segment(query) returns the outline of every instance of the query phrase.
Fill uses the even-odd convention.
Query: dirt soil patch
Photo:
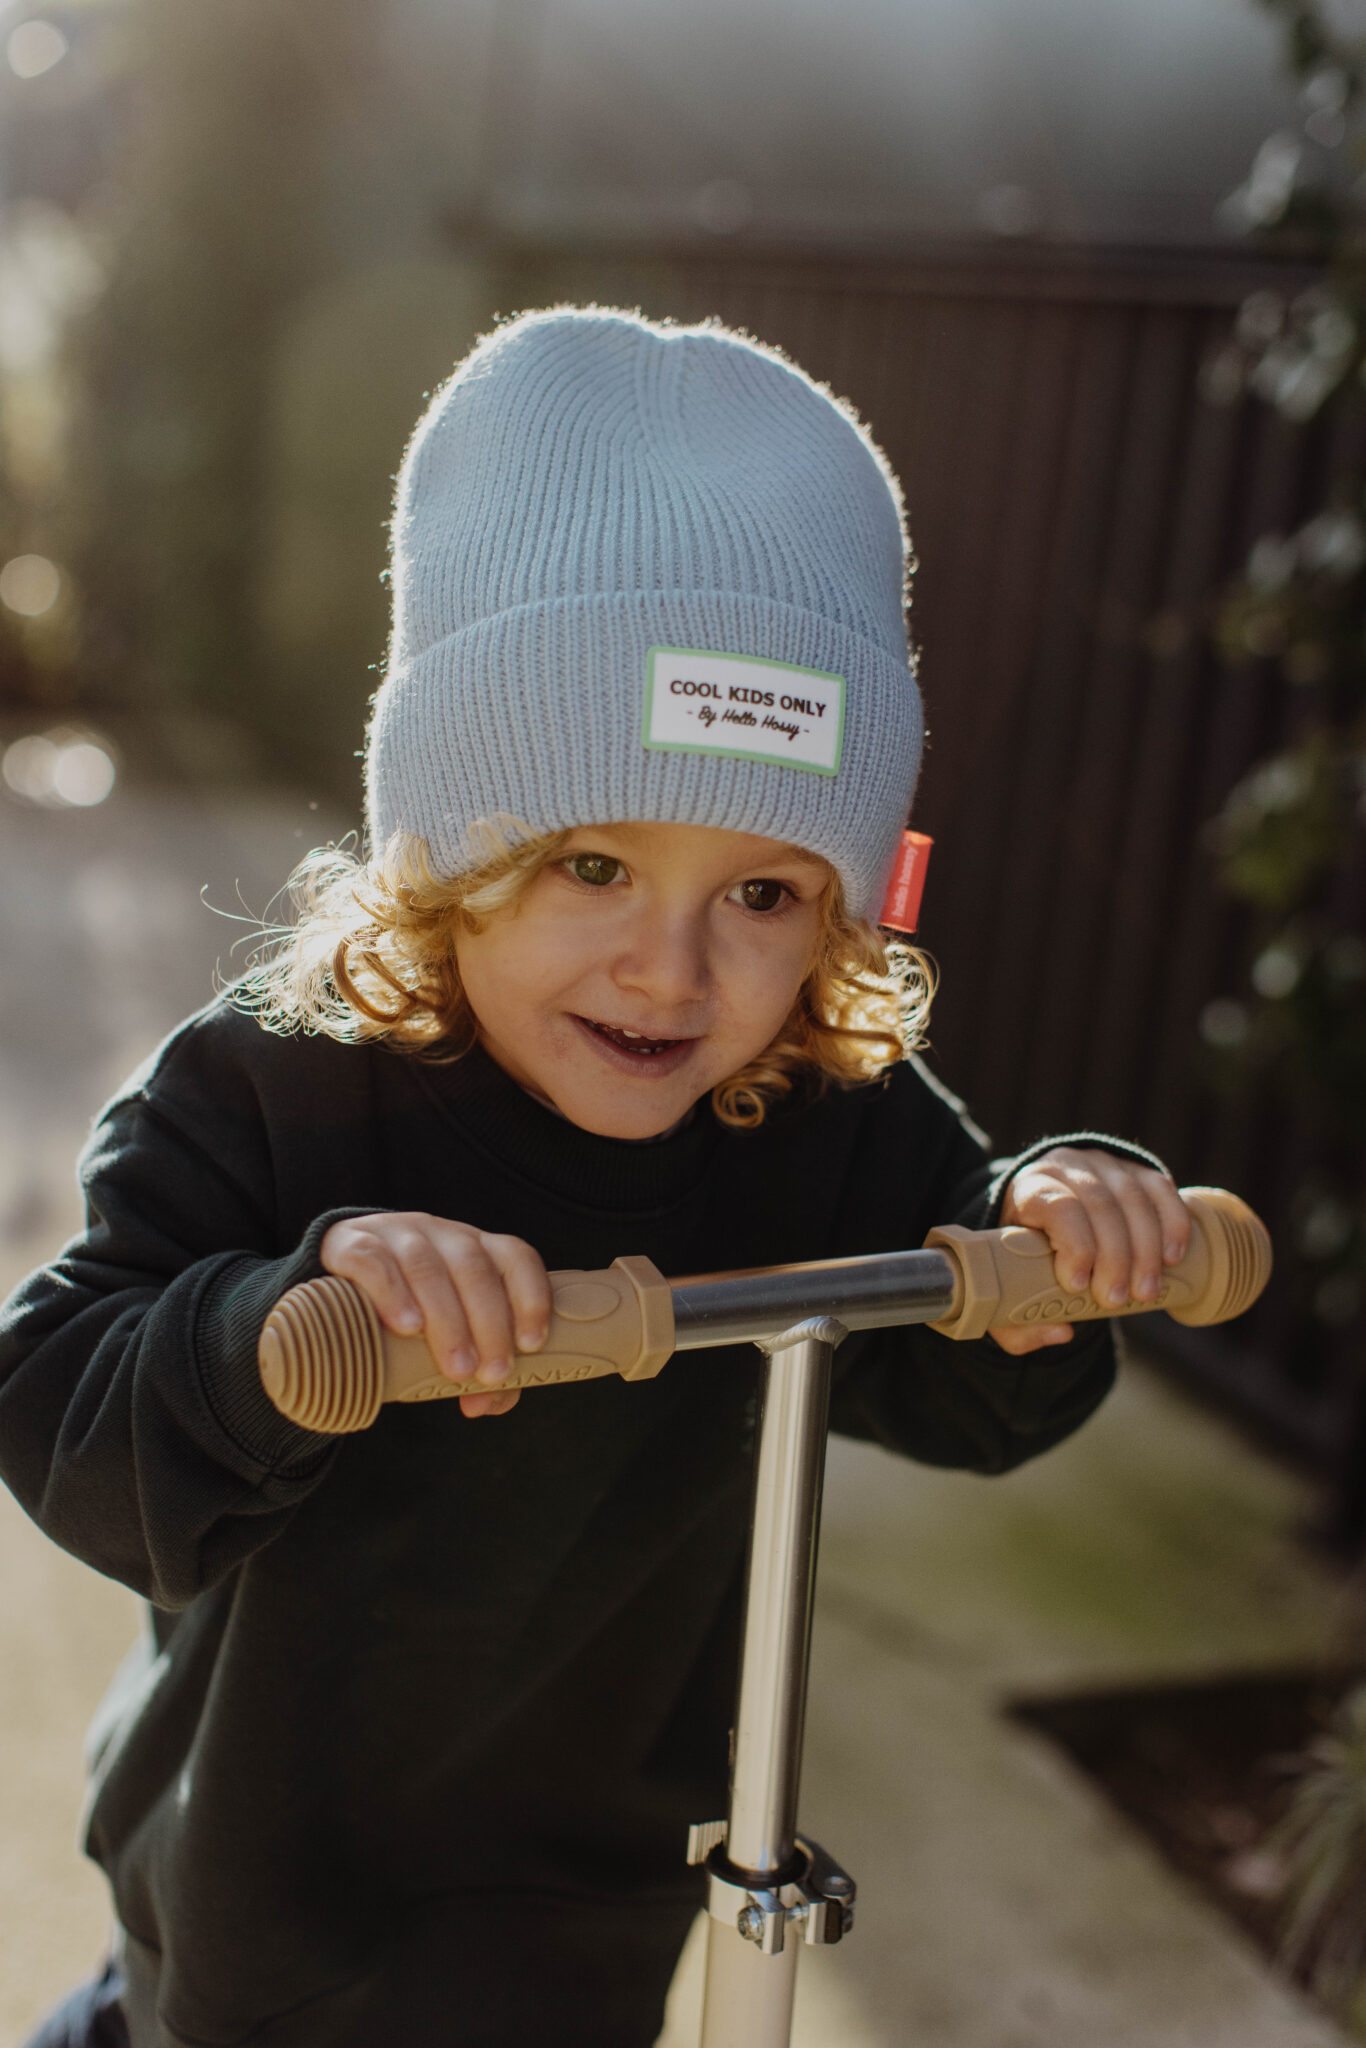
[[[1366,1677],[1366,1666],[1339,1669],[1228,1679],[1187,1686],[1118,1691],[1012,1703],[1011,1716],[1048,1736],[1102,1787],[1115,1806],[1144,1830],[1171,1864],[1194,1882],[1249,1934],[1279,1970],[1285,1872],[1264,1839],[1285,1810],[1306,1744],[1326,1728],[1344,1695]]]

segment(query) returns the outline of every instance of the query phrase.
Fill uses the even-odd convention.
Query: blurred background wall
[[[1228,1181],[1264,1208],[1283,1256],[1273,1296],[1232,1332],[1162,1339],[1178,1367],[1340,1481],[1342,1541],[1366,1534],[1362,1172],[1366,1093],[1360,777],[1365,533],[1361,518],[1359,118],[1363,77],[1353,8],[1247,0],[650,0],[14,0],[0,12],[0,791],[31,893],[114,786],[231,806],[234,791],[296,790],[335,831],[358,821],[357,745],[385,639],[384,526],[394,468],[423,397],[495,315],[568,297],[727,320],[785,348],[864,412],[903,479],[919,561],[913,621],[932,735],[915,821],[938,839],[921,935],[943,969],[932,1056],[1003,1145],[1088,1122],[1141,1135],[1187,1180]],[[62,997],[24,980],[29,1035]]]

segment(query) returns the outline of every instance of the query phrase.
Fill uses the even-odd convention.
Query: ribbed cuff
[[[272,1308],[290,1288],[323,1275],[319,1252],[323,1238],[335,1222],[375,1212],[371,1209],[345,1208],[324,1213],[311,1225],[293,1254],[270,1262],[246,1253],[219,1266],[200,1299],[196,1328],[196,1357],[203,1394],[217,1422],[238,1449],[261,1468],[262,1473],[291,1480],[312,1472],[338,1440],[337,1435],[309,1430],[279,1414],[262,1386],[256,1357],[261,1333]]]

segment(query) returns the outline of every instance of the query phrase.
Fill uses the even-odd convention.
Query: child
[[[964,1113],[901,1047],[925,991],[870,924],[909,804],[923,732],[902,620],[906,546],[895,479],[852,416],[779,356],[719,327],[661,328],[632,315],[565,309],[521,318],[483,340],[428,409],[402,466],[393,536],[394,636],[367,746],[369,864],[315,856],[291,949],[179,1030],[103,1113],[84,1156],[88,1231],[16,1292],[0,1318],[0,1458],[13,1491],[56,1540],[149,1600],[149,1637],[118,1678],[93,1735],[87,1846],[111,1879],[119,1930],[111,1967],[37,2037],[56,2042],[327,2048],[649,2047],[700,1886],[681,1858],[687,1824],[724,1809],[756,1357],[748,1347],[690,1355],[651,1380],[500,1393],[510,1351],[543,1341],[550,1269],[643,1252],[668,1274],[914,1247],[935,1223],[1022,1220],[1047,1230],[1068,1286],[1148,1300],[1186,1243],[1186,1211],[1157,1161],[1107,1140],[1047,1141],[996,1169]],[[1098,1405],[1114,1371],[1107,1323],[951,1344],[923,1327],[854,1335],[837,1352],[833,1426],[925,1461],[997,1473],[1063,1439]],[[439,1365],[488,1389],[444,1404],[389,1407],[366,1433],[334,1440],[284,1421],[262,1394],[254,1354],[264,1318],[285,1289],[326,1269],[357,1281],[391,1329],[423,1329]]]

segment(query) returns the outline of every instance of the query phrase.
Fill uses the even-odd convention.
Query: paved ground
[[[1295,1543],[1311,1503],[1304,1488],[1136,1365],[1102,1415],[1061,1451],[1002,1481],[915,1469],[862,1446],[832,1445],[803,1806],[804,1822],[860,1879],[859,1927],[840,1950],[802,1957],[797,2048],[1332,2048],[1339,2035],[1278,1985],[1243,1938],[1165,1869],[1148,1847],[1045,1742],[1002,1717],[1008,1699],[1105,1683],[1270,1670],[1364,1646],[1362,1605]],[[235,877],[257,912],[318,820],[302,801],[240,807],[117,798],[99,814],[41,814],[0,803],[0,1292],[74,1223],[69,1160],[93,1105],[144,1048],[206,994],[223,933],[197,895],[231,907]],[[0,2048],[12,2048],[39,2013],[99,1956],[106,1926],[100,1884],[76,1852],[82,1728],[138,1621],[133,1599],[55,1550],[0,1493]],[[695,2048],[701,1947],[694,1942],[679,1973],[663,2048]]]

